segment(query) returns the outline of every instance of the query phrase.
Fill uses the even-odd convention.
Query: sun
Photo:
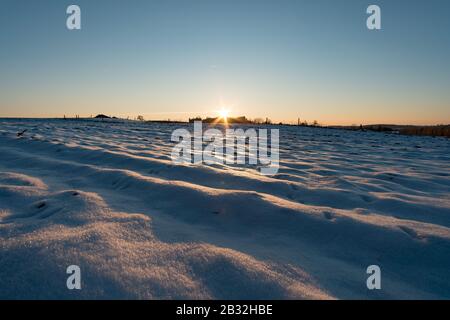
[[[225,108],[223,108],[219,110],[219,113],[220,117],[226,120],[228,118],[229,114],[229,110]]]

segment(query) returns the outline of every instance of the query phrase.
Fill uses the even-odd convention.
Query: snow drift
[[[170,134],[177,126],[169,124],[149,124],[123,121],[0,120],[0,288],[0,298],[63,299],[109,298],[166,299],[319,299],[366,298],[370,299],[411,298],[450,298],[450,141],[442,138],[400,136],[388,134],[291,127],[280,127],[280,171],[273,177],[260,176],[253,167],[184,165],[175,167],[170,160],[171,147]],[[374,263],[382,268],[382,290],[369,291],[366,286],[366,268]],[[82,290],[71,291],[66,288],[66,266],[79,265],[82,271]]]

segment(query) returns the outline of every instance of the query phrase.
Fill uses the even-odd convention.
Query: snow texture
[[[174,143],[170,141],[171,131],[182,126],[192,130],[191,125],[143,123],[130,121],[4,120],[0,121],[0,299],[362,299],[450,299],[450,139],[313,128],[280,127],[280,171],[273,177],[259,175],[257,168],[221,165],[173,165],[170,155]],[[366,268],[370,265],[379,265],[382,271],[382,290],[368,290]],[[79,265],[82,273],[82,290],[68,290],[66,268],[70,265]]]

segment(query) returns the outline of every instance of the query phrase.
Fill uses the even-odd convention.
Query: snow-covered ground
[[[328,129],[280,127],[280,171],[273,177],[262,176],[252,167],[243,168],[226,166],[173,165],[169,155],[174,145],[170,140],[171,131],[181,126],[176,124],[47,120],[0,120],[0,298],[59,298],[63,299],[102,298],[174,299],[181,298],[257,299],[450,298],[450,140],[430,137],[414,137]],[[382,273],[382,289],[369,291],[366,286],[368,265],[380,265]],[[82,276],[82,289],[70,291],[66,286],[68,265],[80,265]],[[16,135],[26,129],[22,137]]]

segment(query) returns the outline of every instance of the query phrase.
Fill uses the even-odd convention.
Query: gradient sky
[[[87,116],[103,113],[110,115],[135,117],[140,114],[149,119],[186,119],[191,116],[214,116],[222,106],[231,109],[231,114],[252,117],[268,117],[275,121],[296,121],[297,117],[326,124],[392,123],[428,124],[450,123],[450,0],[391,0],[387,1],[343,0],[225,0],[132,0],[128,1],[100,0],[39,0],[0,0],[0,117],[36,117]],[[366,8],[371,4],[378,4],[382,10],[382,31],[369,31],[366,27]],[[82,9],[82,31],[66,30],[66,7],[77,3]]]

